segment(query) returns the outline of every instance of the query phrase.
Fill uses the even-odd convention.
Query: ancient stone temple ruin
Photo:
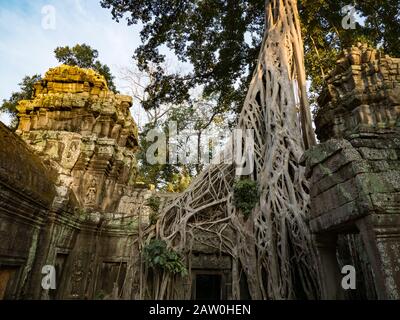
[[[129,111],[132,104],[132,97],[115,94],[109,91],[104,78],[93,71],[67,66],[61,66],[49,70],[42,81],[35,84],[35,93],[32,100],[21,102],[18,107],[19,126],[15,134],[1,124],[0,234],[0,297],[13,298],[46,298],[46,293],[41,289],[42,267],[46,265],[55,265],[57,272],[57,289],[49,292],[52,298],[70,298],[85,299],[117,292],[125,298],[134,298],[133,282],[128,292],[118,292],[118,288],[129,273],[134,272],[132,256],[137,255],[132,242],[139,230],[139,223],[147,224],[148,210],[144,201],[152,194],[142,184],[135,184],[136,168],[135,153],[138,147],[137,127]]]
[[[43,79],[36,84],[33,98],[18,105],[19,126],[15,133],[0,123],[0,299],[128,299],[163,298],[162,294],[144,290],[153,286],[157,275],[150,269],[146,271],[143,259],[143,245],[157,232],[168,238],[167,232],[179,235],[178,245],[186,235],[179,226],[183,219],[194,226],[188,236],[191,249],[181,248],[186,257],[188,275],[172,277],[165,282],[161,281],[160,291],[176,290],[167,297],[182,299],[204,298],[204,292],[214,299],[249,298],[265,297],[262,292],[257,292],[256,278],[248,277],[259,268],[250,258],[253,235],[248,231],[261,221],[246,220],[236,214],[231,201],[235,168],[223,165],[204,171],[183,194],[164,194],[151,190],[137,179],[137,165],[135,157],[139,145],[137,127],[129,111],[132,104],[131,98],[111,92],[102,76],[90,70],[63,65],[49,70]],[[301,159],[302,169],[309,181],[311,209],[304,222],[310,230],[311,250],[316,255],[316,280],[322,292],[314,298],[341,299],[400,299],[400,59],[392,58],[366,46],[358,45],[344,53],[328,79],[315,117],[316,131],[320,144],[308,150]],[[356,268],[357,289],[343,290],[341,270],[346,264]],[[54,266],[56,271],[56,287],[45,290],[42,285],[44,266]],[[160,199],[158,224],[154,226],[150,218],[152,210],[148,200],[155,196]],[[247,259],[239,259],[235,240],[243,236]],[[218,220],[227,224],[215,225],[215,230],[207,230],[205,226]],[[244,235],[238,235],[233,227],[242,224]],[[211,192],[223,189],[227,191],[218,197]],[[254,103],[260,100],[258,92],[254,91]],[[165,221],[174,222],[160,229]],[[224,237],[224,246],[218,241]]]
[[[320,106],[316,115],[316,132],[321,143],[306,153],[307,175],[310,180],[311,210],[310,225],[319,255],[319,269],[324,298],[343,298],[350,295],[354,298],[400,299],[400,59],[392,58],[364,45],[358,44],[346,52],[339,60],[336,67],[327,80],[327,85],[319,100]],[[340,270],[345,265],[355,266],[357,271],[357,289],[345,292],[342,288]]]

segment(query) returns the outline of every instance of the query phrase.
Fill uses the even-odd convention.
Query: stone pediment
[[[136,163],[135,154],[138,149],[138,128],[129,110],[132,105],[132,97],[117,94],[109,90],[104,77],[92,70],[71,66],[62,65],[51,69],[45,74],[44,78],[35,84],[35,92],[31,100],[21,101],[17,107],[19,120],[19,125],[16,133],[31,147],[33,151],[52,166],[58,172],[57,190],[64,190],[58,197],[63,198],[70,196],[65,190],[71,190],[78,201],[80,206],[86,210],[105,212],[115,210],[122,195],[121,191],[136,177]],[[68,200],[56,199],[60,203]]]

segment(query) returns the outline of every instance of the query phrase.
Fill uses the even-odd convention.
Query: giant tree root
[[[189,188],[163,211],[155,229],[145,232],[146,237],[158,237],[166,241],[170,247],[181,253],[185,257],[188,268],[191,269],[191,254],[194,242],[198,241],[232,257],[232,290],[234,299],[240,299],[239,273],[245,273],[250,294],[253,299],[295,299],[299,298],[314,299],[320,296],[316,266],[316,256],[310,240],[310,232],[305,221],[309,208],[308,184],[299,161],[305,149],[315,143],[311,127],[311,119],[305,91],[305,79],[303,49],[296,0],[267,0],[266,14],[267,26],[257,66],[238,123],[238,129],[254,129],[254,173],[249,177],[257,181],[260,193],[259,202],[247,220],[235,207],[232,200],[233,182],[241,177],[236,176],[236,166],[228,164],[211,165],[196,178]],[[143,296],[156,299],[184,298],[181,292],[174,291],[174,283],[177,277],[166,273],[153,271],[150,280],[149,270],[145,270]],[[210,236],[198,238],[198,234]]]

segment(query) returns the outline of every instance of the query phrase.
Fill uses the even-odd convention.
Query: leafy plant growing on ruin
[[[149,218],[150,224],[152,225],[156,224],[158,219],[158,215],[161,203],[161,199],[159,197],[155,196],[151,196],[147,201],[147,205],[150,207],[151,211]]]
[[[172,250],[167,248],[167,242],[157,239],[152,239],[144,248],[144,256],[145,260],[149,267],[156,269],[161,269],[165,271],[169,272],[173,274],[179,274],[183,276],[187,275],[187,270],[182,258],[179,254]]]
[[[155,196],[151,196],[147,201],[147,205],[151,208],[153,212],[158,212],[160,207],[161,201],[159,197]]]
[[[106,296],[106,295],[103,290],[101,290],[95,294],[95,300],[104,300]]]
[[[255,181],[248,179],[242,179],[244,180],[239,180],[235,182],[234,187],[233,197],[234,204],[236,208],[240,209],[245,217],[246,219],[254,208],[259,200],[259,195],[257,183]]]

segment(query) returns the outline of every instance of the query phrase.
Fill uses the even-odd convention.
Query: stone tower
[[[91,70],[62,65],[48,71],[43,79],[36,84],[32,100],[21,101],[18,107],[19,126],[15,134],[0,122],[0,246],[0,299],[54,299],[135,298],[139,295],[138,284],[133,281],[133,273],[137,272],[140,255],[137,241],[140,230],[148,225],[149,208],[146,201],[154,193],[136,181],[137,168],[135,154],[138,149],[138,130],[129,110],[132,105],[131,97],[116,94],[108,90],[105,78]],[[42,266],[53,266],[56,272],[56,288],[48,291],[42,287]]]
[[[43,80],[35,84],[35,91],[33,99],[20,102],[18,109],[20,122],[17,132],[28,145],[52,168],[56,169],[58,176],[56,183],[58,194],[57,200],[62,206],[62,201],[68,198],[67,193],[71,190],[75,199],[78,207],[84,209],[92,211],[114,211],[118,201],[128,183],[134,181],[136,170],[135,153],[138,148],[138,134],[137,127],[129,111],[132,104],[132,98],[114,93],[108,90],[104,77],[89,69],[83,69],[76,67],[62,65],[48,71]]]

